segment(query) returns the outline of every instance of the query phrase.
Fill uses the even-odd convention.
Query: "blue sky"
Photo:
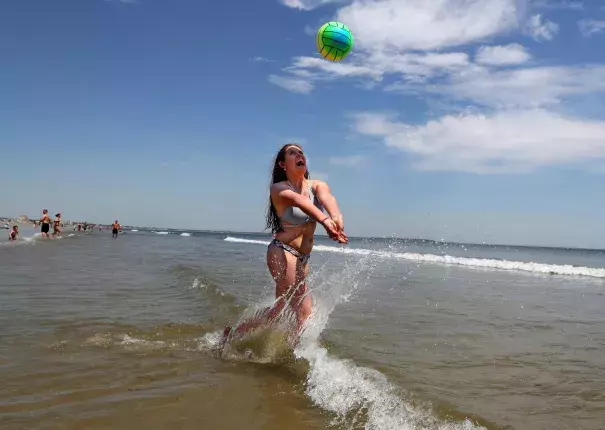
[[[301,141],[309,157],[312,176],[327,180],[340,202],[349,235],[390,235],[504,243],[605,247],[605,198],[605,2],[550,0],[340,0],[284,0],[201,2],[197,0],[119,0],[41,1],[22,0],[3,4],[0,15],[0,148],[2,152],[0,215],[37,214],[43,206],[68,218],[108,223],[117,218],[124,224],[224,230],[259,231],[263,228],[270,165],[277,148],[291,140]],[[352,29],[356,43],[352,55],[339,64],[324,61],[316,54],[313,34],[326,20],[340,19]]]

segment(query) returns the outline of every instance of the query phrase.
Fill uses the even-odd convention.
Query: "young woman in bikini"
[[[61,234],[61,228],[60,230],[61,222],[61,215],[62,214],[58,213],[55,215],[55,219],[53,225],[53,233],[52,235],[53,237],[62,235]]]
[[[266,217],[266,227],[272,231],[274,239],[267,248],[267,266],[276,284],[276,303],[259,317],[243,322],[235,329],[235,333],[247,332],[267,320],[271,321],[282,313],[287,304],[296,316],[298,332],[302,329],[312,310],[312,301],[305,282],[308,272],[308,264],[313,246],[316,227],[318,223],[324,228],[331,239],[343,244],[349,243],[344,230],[344,220],[337,203],[326,182],[318,180],[311,180],[307,167],[307,161],[301,146],[294,144],[288,144],[281,148],[275,159],[272,174],[269,205]],[[231,328],[227,327],[224,333],[226,339],[230,334]]]

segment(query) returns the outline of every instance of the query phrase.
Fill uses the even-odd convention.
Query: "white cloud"
[[[562,1],[548,0],[534,0],[533,6],[537,8],[552,9],[557,9],[578,10],[576,11],[584,10],[584,4],[580,1],[560,0]]]
[[[373,113],[363,113],[361,114],[352,115],[355,121],[355,127],[356,131],[364,135],[378,137],[382,137],[395,134],[400,130],[400,124],[395,121],[395,114]]]
[[[307,24],[304,28],[304,33],[310,36],[316,36],[318,29],[315,29],[308,25]]]
[[[399,149],[416,158],[415,167],[421,170],[444,171],[457,171],[477,173],[505,173],[528,172],[544,166],[577,164],[605,158],[605,122],[592,121],[566,117],[543,110],[512,110],[489,115],[464,114],[458,115],[448,115],[422,125],[414,125],[396,122],[393,118],[379,114],[361,114],[356,116],[356,130],[363,134],[382,137],[387,146]]]
[[[365,161],[366,157],[362,155],[352,155],[348,156],[329,157],[329,163],[333,165],[352,167],[358,166]]]
[[[437,120],[421,124],[405,124],[385,114],[365,114],[356,117],[355,130],[360,134],[382,138],[389,146],[397,148],[416,158],[416,168],[428,170],[453,170],[482,173],[530,171],[538,167],[592,161],[605,162],[605,122],[563,116],[560,112],[570,111],[568,102],[577,104],[589,97],[601,97],[605,92],[605,65],[542,66],[521,44],[484,45],[499,36],[507,36],[514,31],[529,35],[538,41],[553,40],[560,27],[539,14],[528,13],[539,4],[533,0],[351,0],[349,4],[339,9],[334,19],[345,22],[355,35],[355,50],[345,62],[333,63],[314,57],[296,57],[281,77],[271,76],[272,82],[292,89],[291,81],[302,83],[303,92],[309,92],[323,80],[348,79],[368,90],[375,87],[419,95],[429,103],[440,103]],[[578,1],[544,0],[540,7],[551,8],[580,9]],[[357,158],[331,158],[331,164],[352,165],[360,162]],[[476,49],[473,60],[467,53],[470,45]],[[392,77],[399,81],[392,85]]]
[[[376,1],[354,0],[350,4],[339,9],[335,19],[346,23],[351,28],[355,38],[354,53],[344,62],[334,63],[315,57],[297,57],[285,71],[290,76],[283,79],[298,78],[310,83],[315,81],[342,78],[356,78],[364,88],[372,88],[387,74],[404,74],[406,80],[412,82],[425,82],[429,79],[459,72],[472,65],[466,52],[442,52],[441,49],[483,40],[518,27],[518,0],[405,0],[380,0]],[[521,55],[522,47],[514,53],[509,53],[509,61],[515,54],[518,62]],[[305,4],[310,7],[310,2]]]
[[[267,58],[261,56],[257,56],[252,58],[252,61],[258,62],[273,63],[275,62],[275,60],[271,60]]]
[[[315,85],[314,82],[330,80],[342,77],[354,78],[369,77],[376,82],[382,79],[381,72],[377,70],[373,70],[366,66],[357,66],[352,64],[342,63],[334,63],[319,58],[307,57],[296,57],[292,65],[284,69],[288,76],[283,76],[269,75],[269,81],[290,91],[306,94],[312,91]],[[362,83],[368,88],[369,82]]]
[[[339,78],[370,78],[363,83],[366,88],[373,88],[375,84],[381,81],[386,74],[400,74],[405,75],[407,80],[415,82],[423,82],[426,78],[446,75],[450,73],[459,71],[471,65],[467,53],[432,53],[388,55],[382,52],[376,52],[368,56],[363,56],[358,60],[336,63],[313,57],[298,57],[294,59],[292,65],[283,70],[290,74],[311,81],[327,80]]]
[[[511,29],[518,25],[517,18],[517,0],[484,0],[480,1],[466,0],[383,0],[377,1],[355,0],[351,4],[340,9],[337,14],[336,19],[347,24],[354,34],[356,46],[361,50],[370,51],[381,50],[392,53],[407,50],[429,50],[457,46],[484,39]]]
[[[382,72],[367,66],[359,66],[354,64],[330,62],[320,58],[312,57],[296,57],[291,65],[285,70],[295,75],[309,77],[314,76],[314,71],[319,71],[324,72],[326,76],[350,77],[367,76],[376,79],[381,79]]]
[[[481,64],[498,66],[499,65],[513,65],[525,63],[531,59],[531,56],[524,47],[518,44],[508,44],[510,45],[490,46],[484,46],[480,47],[476,54],[475,59],[476,62]]]
[[[338,1],[340,0],[280,0],[280,3],[288,7],[306,11],[311,10],[323,5],[334,2]]]
[[[500,70],[496,71],[485,68],[477,67],[453,76],[445,83],[425,89],[430,92],[444,94],[459,100],[471,101],[480,105],[498,108],[507,107],[538,107],[559,104],[569,97],[605,92],[605,65],[594,66],[544,67],[537,67],[512,70]]]
[[[397,83],[386,86],[385,90],[410,93],[447,96],[452,101],[464,101],[494,108],[509,108],[513,107],[534,108],[558,104],[570,97],[601,93],[605,92],[605,65],[545,67],[530,67],[510,69],[495,69],[491,66],[520,63],[530,56],[521,45],[482,47],[477,54],[477,62],[485,65],[471,64],[466,53],[427,53],[392,55],[375,54],[350,63],[334,63],[311,57],[297,57],[286,70],[294,80],[300,79],[309,84],[308,92],[312,90],[314,82],[339,78],[362,79],[375,85],[381,83],[386,75],[398,75],[403,79]]]
[[[601,32],[605,32],[605,20],[597,20],[585,19],[578,22],[580,31],[584,37],[589,37]]]
[[[273,75],[269,75],[268,79],[271,83],[279,86],[289,91],[297,93],[306,94],[310,93],[313,90],[314,86],[312,83],[306,80],[297,78],[290,78]]]
[[[539,41],[548,41],[552,40],[559,30],[559,25],[551,21],[545,20],[542,19],[542,15],[538,14],[531,17],[527,23],[527,30],[534,40]]]
[[[317,81],[341,78],[355,78],[362,88],[373,88],[388,74],[402,74],[407,82],[424,83],[432,79],[462,72],[473,65],[466,52],[443,52],[444,48],[471,43],[490,38],[518,27],[519,0],[379,0],[375,1],[353,0],[350,4],[339,9],[335,19],[347,23],[355,37],[354,53],[344,62],[334,63],[315,57],[296,57],[290,67],[285,69],[286,75],[283,79],[301,79],[310,84]],[[502,48],[494,48],[491,54],[488,49],[480,56],[486,63],[499,61],[503,64],[518,64],[529,56],[520,45],[510,45]]]

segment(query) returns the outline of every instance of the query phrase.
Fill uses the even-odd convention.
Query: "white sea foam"
[[[207,288],[207,286],[201,282],[202,281],[198,278],[195,278],[192,284],[191,289],[203,288]]]
[[[198,339],[199,343],[198,350],[201,351],[208,351],[216,349],[219,345],[222,338],[222,331],[217,331],[213,332],[207,333],[205,335]]]
[[[326,349],[319,346],[316,344],[296,351],[298,356],[306,359],[310,366],[307,382],[306,393],[315,404],[335,414],[334,424],[343,424],[347,428],[360,428],[365,420],[364,429],[385,430],[476,430],[484,428],[474,424],[468,419],[462,422],[445,422],[438,419],[428,407],[414,406],[404,398],[382,373],[370,368],[358,366],[352,361],[329,356]]]
[[[161,347],[166,344],[162,341],[151,341],[143,339],[137,338],[132,337],[126,334],[121,335],[121,340],[120,344],[123,346],[131,345],[147,347]]]
[[[369,274],[372,270],[372,257],[368,255],[353,263],[346,263],[340,271],[328,275],[321,268],[310,275],[309,282],[314,300],[313,314],[297,348],[293,351],[297,357],[305,359],[309,364],[306,387],[306,394],[316,405],[334,414],[334,423],[344,428],[361,428],[377,430],[481,430],[469,420],[454,422],[441,421],[428,406],[413,405],[407,400],[404,392],[388,381],[385,375],[374,369],[358,366],[351,360],[345,360],[332,356],[319,344],[319,336],[327,325],[331,314],[337,305],[348,300],[352,293],[369,279]]]
[[[67,234],[66,236],[59,236],[46,238],[42,236],[41,232],[36,232],[30,236],[19,236],[17,241],[13,242],[7,240],[0,242],[0,246],[6,246],[27,245],[25,244],[33,245],[37,243],[46,241],[51,240],[58,240],[70,237],[76,236],[76,234],[74,233]]]
[[[130,231],[132,232],[137,232],[140,230],[134,229],[132,230]]]
[[[19,238],[19,241],[17,242],[32,244],[38,241],[43,239],[41,233],[35,233],[31,236],[23,237]]]
[[[162,231],[158,231],[160,232],[155,232],[156,234],[161,235],[168,235],[169,233],[170,232]]]
[[[180,236],[187,237],[191,236],[191,234],[186,232],[182,232]]]
[[[244,243],[256,244],[269,245],[270,241],[253,240],[249,239],[244,239],[232,237],[226,237],[224,240],[229,242]]]
[[[405,252],[401,253],[397,252],[373,250],[359,248],[337,247],[321,245],[315,245],[313,251],[328,252],[333,252],[345,254],[351,254],[363,256],[372,256],[381,258],[400,259],[422,263],[432,263],[450,265],[457,265],[478,268],[521,271],[537,273],[605,278],[605,268],[597,268],[581,267],[570,265],[561,265],[529,262],[463,257],[457,257],[446,255],[425,254]],[[252,240],[232,237],[226,237],[225,241],[233,242],[269,245],[269,241]]]

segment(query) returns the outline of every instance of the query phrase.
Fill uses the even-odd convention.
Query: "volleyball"
[[[347,26],[339,22],[332,21],[323,25],[318,31],[316,40],[318,51],[322,57],[328,60],[336,62],[343,60],[350,52],[353,46],[353,37],[351,32]]]

